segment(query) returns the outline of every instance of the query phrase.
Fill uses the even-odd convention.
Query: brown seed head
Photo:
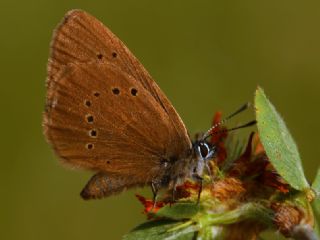
[[[291,236],[291,233],[294,227],[300,224],[304,214],[302,212],[298,207],[289,204],[283,203],[273,203],[271,206],[275,213],[274,222],[278,229],[283,235],[287,237]]]

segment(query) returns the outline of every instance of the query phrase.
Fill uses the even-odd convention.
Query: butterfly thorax
[[[169,161],[165,160],[161,163],[164,165],[162,169],[166,169],[163,175],[160,175],[153,179],[153,183],[159,184],[157,185],[162,188],[167,188],[167,187],[171,189],[178,185],[182,184],[188,179],[192,179],[199,180],[203,174],[205,166],[207,168],[208,161],[214,157],[216,150],[216,145],[211,145],[207,142],[203,140],[199,140],[194,142],[191,149],[183,156],[179,158],[171,157]]]

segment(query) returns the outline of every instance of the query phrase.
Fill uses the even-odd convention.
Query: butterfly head
[[[216,153],[216,146],[211,144],[207,141],[203,139],[199,139],[201,140],[196,140],[193,144],[193,150],[195,162],[196,166],[193,168],[193,172],[192,175],[198,176],[202,176],[203,174],[204,168],[208,168],[208,164],[209,160],[213,159]]]
[[[206,161],[213,158],[216,152],[216,146],[211,144],[205,140],[199,140],[195,142],[194,142],[193,146],[195,154],[198,160],[205,161]]]

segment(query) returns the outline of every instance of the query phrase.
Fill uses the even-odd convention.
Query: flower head
[[[182,214],[180,228],[193,227],[193,231],[203,234],[204,229],[210,228],[212,232],[216,231],[218,235],[228,236],[224,239],[233,239],[233,235],[240,239],[245,239],[249,236],[253,239],[257,238],[261,231],[270,228],[275,228],[285,236],[289,236],[294,226],[310,218],[302,208],[293,203],[288,204],[287,199],[295,192],[276,171],[268,157],[257,133],[251,133],[242,153],[238,149],[239,142],[235,142],[233,136],[229,136],[225,126],[217,126],[212,132],[210,143],[217,147],[217,154],[209,163],[213,179],[206,172],[203,177],[204,181],[199,204],[196,203],[200,187],[199,183],[189,180],[176,188],[175,196],[176,202],[171,203],[171,190],[164,194],[162,198],[155,203],[139,195],[136,196],[144,206],[144,213],[151,219],[172,218],[176,220],[181,219],[174,214],[180,216],[179,210],[188,211],[183,206],[193,209],[189,215]],[[221,121],[222,113],[217,111],[213,119],[213,126]]]

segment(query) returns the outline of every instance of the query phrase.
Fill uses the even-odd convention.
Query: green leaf
[[[201,205],[193,202],[191,203],[178,203],[171,205],[167,205],[160,209],[159,210],[155,215],[155,217],[167,218],[175,220],[188,219],[192,218],[195,215],[202,209]]]
[[[312,201],[312,206],[315,219],[315,230],[318,236],[320,237],[320,199],[316,199],[313,203]]]
[[[180,228],[176,231],[170,231],[170,230],[184,223],[170,220],[156,220],[154,221],[147,222],[140,225],[134,229],[128,234],[123,237],[123,240],[138,240],[142,239],[163,240],[192,240],[197,229],[192,225],[185,228]]]
[[[313,212],[315,219],[315,230],[318,236],[320,236],[320,168],[319,168],[315,179],[314,180],[311,188],[315,191],[316,195],[316,197],[314,201],[313,199],[312,206]]]
[[[314,226],[315,231],[314,229],[315,232],[318,237],[319,239],[320,237],[320,232],[319,227],[319,223],[318,222],[320,221],[315,221],[315,228]]]
[[[320,237],[320,199],[318,199],[320,198],[316,199],[311,203],[315,219],[316,227],[316,231],[319,237]]]
[[[310,187],[304,175],[300,157],[297,147],[294,141],[283,120],[277,112],[275,108],[267,98],[261,88],[258,88],[255,95],[255,104],[257,124],[261,141],[270,160],[277,171],[292,187],[298,190],[303,190]]]
[[[313,183],[312,184],[312,188],[315,192],[316,194],[316,198],[319,199],[320,197],[320,167],[317,172],[317,174]]]
[[[313,210],[315,217],[315,230],[317,234],[318,237],[320,237],[320,167],[317,172],[317,174],[314,181],[312,185],[312,189],[315,191],[316,197],[314,201],[312,203]]]

